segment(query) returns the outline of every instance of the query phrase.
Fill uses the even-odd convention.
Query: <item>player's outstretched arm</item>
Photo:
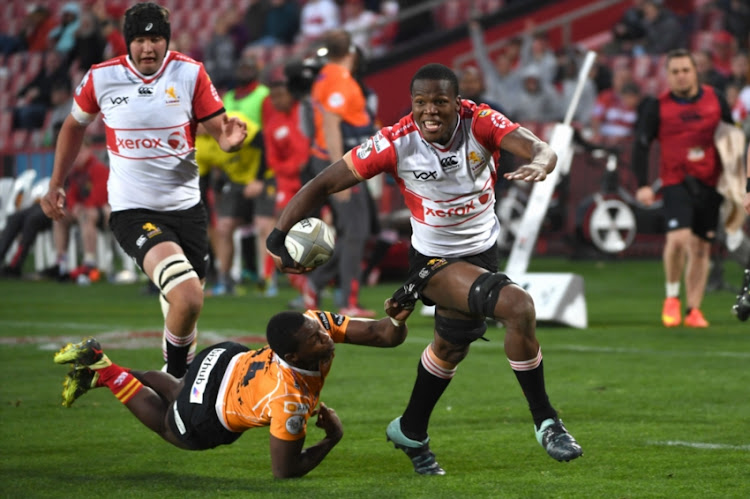
[[[408,331],[405,321],[412,312],[414,308],[404,308],[391,298],[385,300],[384,308],[388,317],[378,320],[366,320],[351,318],[347,329],[345,339],[345,343],[377,347],[395,347],[403,343],[407,335]]]
[[[305,438],[295,441],[286,441],[270,435],[270,446],[272,473],[277,478],[293,478],[303,476],[319,465],[330,451],[343,437],[343,426],[335,411],[321,402],[317,412],[317,418],[316,425],[324,430],[326,434],[324,438],[314,445],[303,450]]]
[[[521,158],[527,159],[529,163],[522,166],[512,172],[505,173],[504,177],[510,180],[521,180],[529,182],[544,181],[546,177],[556,166],[557,156],[553,149],[548,144],[537,137],[530,130],[520,127],[503,137],[500,145],[502,149],[506,150]]]

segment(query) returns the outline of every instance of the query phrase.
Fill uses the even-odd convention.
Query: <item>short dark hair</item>
[[[459,93],[458,89],[459,85],[457,75],[448,67],[438,63],[430,63],[420,68],[414,75],[410,84],[410,93],[412,93],[415,81],[420,80],[427,80],[448,81],[455,95]]]
[[[300,344],[299,339],[297,334],[305,322],[305,317],[302,313],[293,311],[285,311],[277,314],[272,317],[267,324],[266,335],[267,340],[270,347],[276,354],[283,358],[287,354],[297,352]]]
[[[685,57],[689,58],[694,68],[697,67],[695,60],[691,52],[684,48],[674,49],[669,51],[666,55],[665,63],[665,67],[667,67],[670,61],[675,58],[680,58]]]

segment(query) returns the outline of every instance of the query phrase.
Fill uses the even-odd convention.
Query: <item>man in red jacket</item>
[[[726,100],[709,86],[699,84],[695,62],[689,52],[682,48],[668,53],[666,61],[669,90],[656,99],[645,99],[639,110],[633,153],[633,164],[639,187],[636,193],[637,200],[648,206],[655,201],[654,189],[648,185],[648,155],[651,142],[656,139],[660,142],[661,156],[659,175],[662,185],[666,229],[666,239],[663,255],[666,284],[666,295],[662,312],[662,322],[667,328],[681,325],[680,284],[684,270],[687,308],[683,324],[688,327],[704,328],[710,326],[700,310],[708,276],[711,244],[715,240],[722,197],[716,189],[722,167],[714,142],[714,133],[720,121],[732,123],[731,112]]]

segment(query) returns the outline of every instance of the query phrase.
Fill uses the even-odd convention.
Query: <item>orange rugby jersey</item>
[[[297,440],[306,436],[306,423],[318,403],[325,378],[330,370],[332,359],[321,364],[318,371],[308,371],[291,366],[267,347],[237,355],[229,365],[222,384],[225,395],[217,399],[217,411],[225,427],[231,431],[241,432],[254,427],[270,426],[270,434],[282,440]],[[336,343],[343,343],[350,318],[328,312],[308,310],[305,314],[318,320]]]
[[[325,160],[330,159],[323,131],[323,110],[340,116],[343,122],[354,127],[363,127],[371,124],[371,120],[366,108],[366,99],[359,85],[346,68],[338,64],[330,63],[324,66],[318,74],[311,90],[311,96],[314,108],[315,134],[312,153],[318,157]]]

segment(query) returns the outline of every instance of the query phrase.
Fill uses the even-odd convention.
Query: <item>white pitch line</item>
[[[36,321],[24,321],[0,320],[0,327],[24,327],[44,328],[52,330],[75,330],[84,332],[99,331],[148,331],[161,328],[160,325],[150,329],[135,329],[131,327],[119,325],[69,322],[56,323]],[[542,345],[543,351],[551,352],[558,351],[568,351],[586,353],[615,354],[650,355],[664,355],[666,351],[620,347],[602,347],[570,344],[546,347]],[[750,352],[729,352],[723,351],[709,352],[669,350],[669,354],[696,357],[750,358]],[[204,331],[199,328],[199,334],[208,339],[206,335],[212,333],[223,339],[240,336],[265,336],[265,332],[259,332],[237,329],[215,329]],[[487,342],[479,340],[472,344],[472,348],[504,348],[502,336],[496,338],[490,331],[487,336],[491,341]],[[433,337],[410,335],[406,338],[405,343],[428,343]],[[19,344],[15,338],[0,338],[0,344]],[[24,342],[37,343],[33,336],[27,336]]]
[[[718,450],[733,450],[750,451],[750,445],[735,445],[711,443],[676,441],[652,441],[647,444],[662,446],[669,446],[688,447],[697,449]]]

